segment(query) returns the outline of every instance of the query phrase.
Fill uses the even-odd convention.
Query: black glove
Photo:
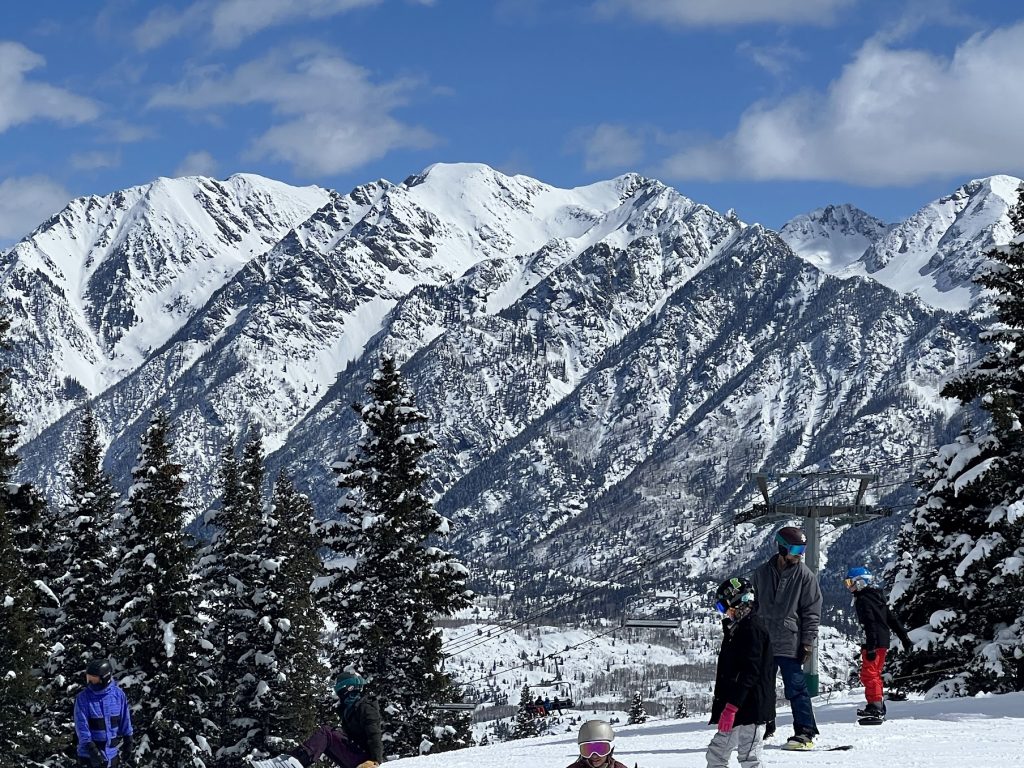
[[[123,739],[122,745],[119,753],[121,768],[135,768],[136,762],[134,751],[134,742],[133,735],[126,735]]]
[[[901,638],[901,643],[904,651],[908,652],[912,651],[914,647],[913,641],[908,637]]]
[[[865,652],[866,659],[869,661],[875,661],[877,656],[876,650],[872,648],[873,649],[867,649]]]
[[[87,748],[89,761],[92,768],[107,768],[108,763],[103,752],[96,743],[97,742],[89,741]]]
[[[806,645],[801,645],[797,651],[796,660],[802,665],[810,653],[811,647]]]

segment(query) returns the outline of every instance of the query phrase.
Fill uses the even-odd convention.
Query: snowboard
[[[857,721],[859,725],[880,725],[885,722],[885,716],[866,716],[864,717],[859,717]]]
[[[853,749],[853,745],[849,744],[844,745],[828,746],[816,746],[800,749],[787,749],[783,747],[780,747],[780,751],[794,752],[813,752],[836,751],[845,751]]]

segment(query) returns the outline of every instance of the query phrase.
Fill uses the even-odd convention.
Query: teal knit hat
[[[347,690],[361,688],[367,684],[366,680],[360,676],[344,673],[336,678],[334,685],[335,692],[340,695]]]

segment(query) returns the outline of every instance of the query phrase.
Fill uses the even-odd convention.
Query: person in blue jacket
[[[78,764],[84,768],[132,768],[135,764],[133,751],[134,741],[132,723],[127,698],[112,677],[112,668],[108,660],[98,659],[90,662],[86,669],[86,687],[75,697],[74,720],[78,744],[77,752]]]

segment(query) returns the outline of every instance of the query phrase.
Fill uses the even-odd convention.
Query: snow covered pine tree
[[[363,420],[364,434],[346,460],[334,463],[338,486],[346,490],[336,518],[324,522],[320,527],[323,543],[334,555],[326,564],[326,575],[317,582],[317,594],[328,617],[337,623],[338,643],[331,656],[336,671],[345,660],[368,676],[383,703],[385,741],[402,756],[417,755],[425,737],[436,743],[472,743],[469,732],[451,733],[452,722],[436,727],[432,704],[460,700],[449,678],[442,670],[441,633],[433,624],[433,617],[450,615],[470,604],[470,594],[465,587],[468,570],[435,544],[448,533],[450,523],[435,511],[423,487],[428,479],[420,460],[436,445],[422,429],[427,417],[416,408],[414,396],[404,386],[393,358],[385,356],[367,387],[370,402],[353,406]],[[465,728],[467,717],[457,720]]]
[[[18,544],[11,518],[17,509],[12,498],[17,489],[12,487],[13,472],[20,459],[14,451],[21,423],[11,409],[9,395],[10,387],[9,370],[0,368],[0,596],[0,673],[0,729],[4,742],[4,762],[11,765],[27,765],[42,747],[42,737],[33,712],[39,709],[36,675],[43,663],[45,646],[37,608],[37,593],[25,565],[25,552]],[[6,317],[0,317],[0,344],[4,344],[10,323]]]
[[[155,414],[141,439],[139,456],[132,472],[133,483],[122,506],[121,565],[113,576],[111,605],[119,612],[118,645],[114,654],[124,672],[118,678],[131,703],[139,768],[203,767],[207,744],[202,716],[204,703],[199,668],[201,631],[198,615],[199,597],[191,538],[183,531],[188,507],[183,497],[184,483],[181,466],[172,459],[169,418],[162,411]]]
[[[915,643],[914,651],[897,659],[893,674],[909,688],[951,694],[1024,690],[1024,414],[1024,190],[1019,190],[1017,202],[1009,211],[1015,234],[1011,244],[988,251],[988,268],[977,281],[994,295],[995,319],[980,338],[992,348],[980,361],[949,382],[942,395],[957,398],[965,406],[976,403],[989,418],[982,426],[965,429],[953,443],[943,446],[920,480],[923,493],[899,536],[893,595],[899,613],[905,617]]]

